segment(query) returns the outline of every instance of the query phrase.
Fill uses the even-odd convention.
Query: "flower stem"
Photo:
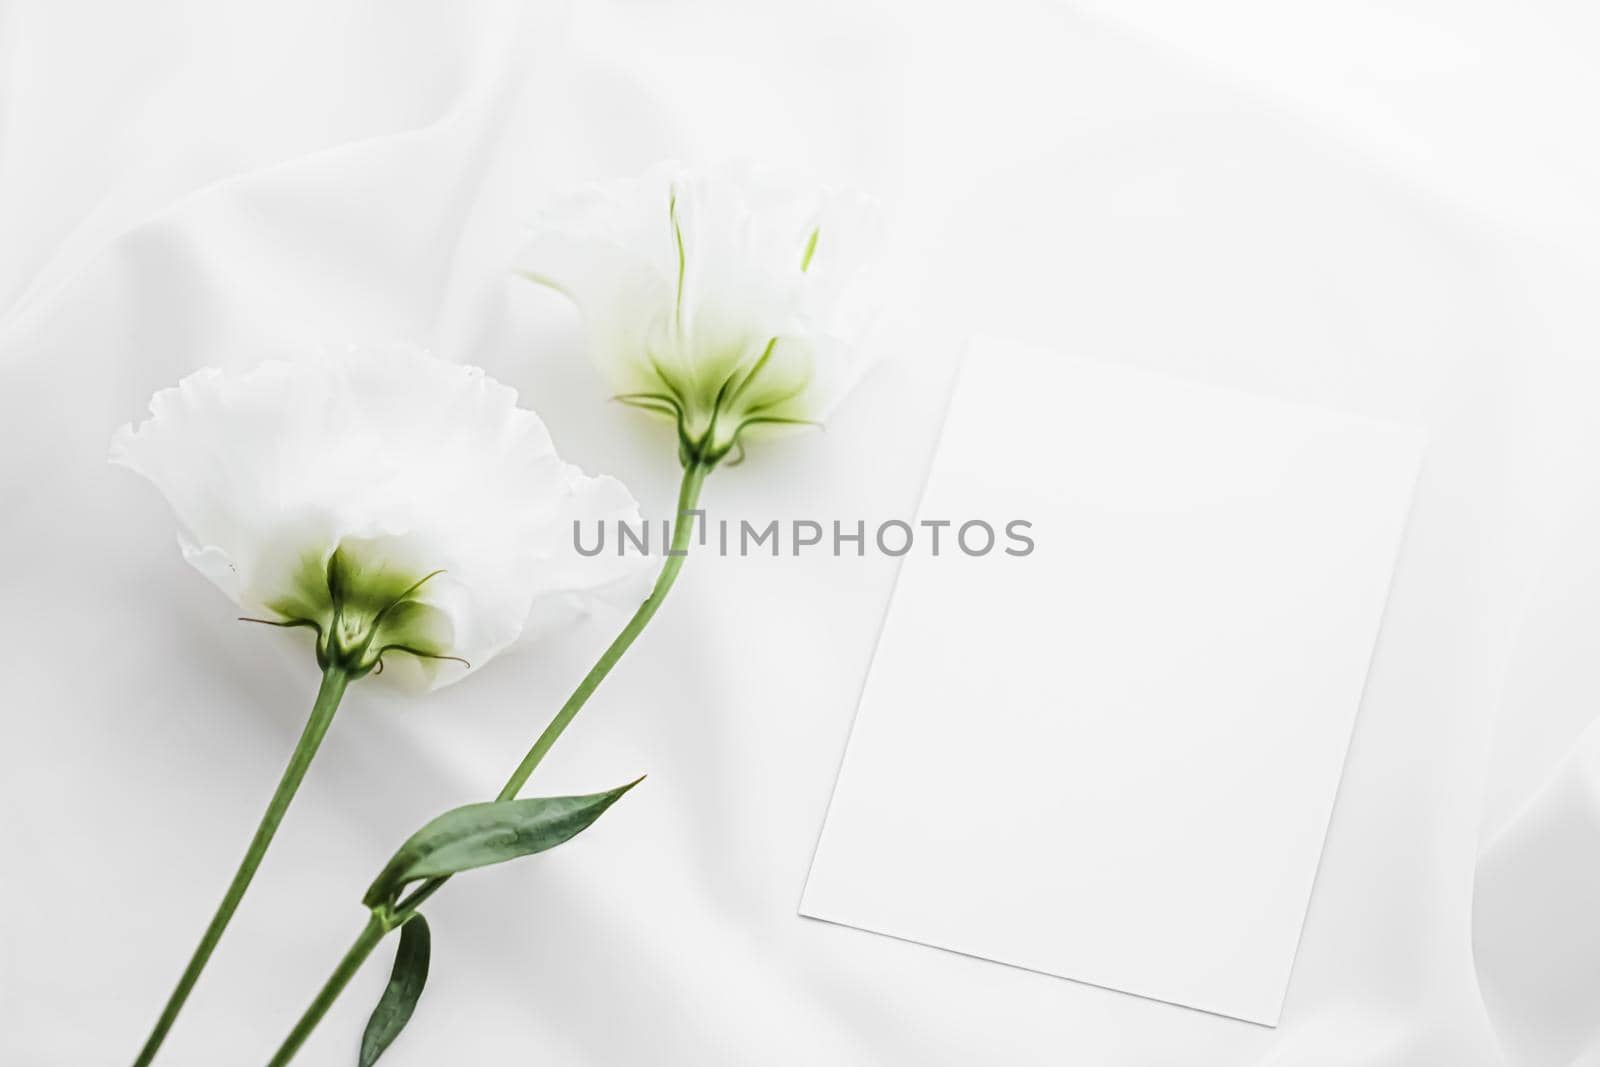
[[[279,1067],[288,1064],[357,971],[376,947],[387,931],[383,923],[374,914],[367,924],[269,1063],[269,1067]]]
[[[337,665],[326,669],[310,716],[284,772],[244,856],[215,913],[135,1062],[135,1067],[145,1067],[152,1062],[219,941],[251,882],[331,722],[351,677]]]
[[[567,727],[652,619],[675,582],[687,554],[695,523],[686,520],[696,507],[705,478],[716,464],[695,460],[685,464],[672,541],[652,591],[578,685],[523,758],[495,799],[501,801],[514,798]],[[420,905],[450,880],[448,876],[428,879],[397,905],[386,930],[381,924],[374,933],[374,916],[273,1058],[270,1067],[286,1065],[387,930],[397,929],[415,915]]]
[[[623,629],[602,654],[524,757],[495,799],[501,801],[514,798],[550,749],[656,613],[675,581],[684,561],[695,523],[684,520],[695,507],[705,478],[711,468],[701,463],[692,463],[685,468],[678,501],[678,511],[671,545],[652,591]]]

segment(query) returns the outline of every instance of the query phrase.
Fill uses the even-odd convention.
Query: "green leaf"
[[[366,893],[364,904],[370,908],[391,907],[407,884],[423,879],[445,876],[547,850],[566,841],[588,827],[622,795],[639,783],[641,778],[619,788],[591,795],[499,801],[466,805],[435,818],[404,843]]]
[[[429,927],[421,915],[417,914],[401,927],[401,937],[389,981],[367,1024],[360,1047],[358,1067],[371,1067],[397,1038],[409,1021],[426,982],[430,962],[431,938]]]

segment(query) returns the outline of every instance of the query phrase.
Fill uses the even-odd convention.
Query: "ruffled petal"
[[[805,189],[782,176],[736,167],[700,174],[667,163],[633,180],[591,188],[556,205],[537,220],[523,259],[526,275],[570,295],[585,317],[594,358],[624,396],[677,417],[688,451],[721,454],[742,425],[788,426],[819,420],[860,376],[859,347],[853,343],[865,326],[862,268],[872,246],[869,202],[858,194]]]
[[[575,598],[615,589],[621,568],[639,568],[640,560],[584,559],[572,545],[572,523],[604,500],[609,514],[637,518],[633,500],[615,480],[590,478],[559,459],[541,419],[516,405],[516,393],[481,372],[414,351],[349,349],[299,361],[272,361],[240,375],[201,370],[152,399],[150,420],[117,432],[110,458],[150,479],[168,499],[179,521],[186,558],[247,610],[289,619],[328,610],[325,570],[336,549],[358,545],[369,576],[381,574],[398,589],[436,571],[403,608],[429,655],[448,655],[481,666],[518,637],[535,599],[555,595]],[[422,671],[436,685],[461,677],[466,669],[438,660]]]

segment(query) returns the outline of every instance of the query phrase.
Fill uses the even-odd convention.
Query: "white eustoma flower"
[[[203,369],[153,397],[150,420],[117,432],[111,459],[145,476],[163,492],[179,519],[184,557],[252,615],[316,630],[319,663],[343,665],[354,678],[385,665],[384,653],[407,652],[426,684],[445,684],[484,663],[516,640],[537,601],[584,596],[626,584],[640,561],[582,557],[573,547],[573,521],[637,521],[636,504],[619,481],[588,477],[560,459],[539,416],[517,405],[516,393],[474,369],[415,351],[347,349],[304,361],[264,363],[242,374]]]
[[[667,415],[677,423],[684,461],[715,465],[753,428],[811,424],[820,421],[863,370],[856,342],[866,319],[860,280],[872,237],[870,204],[860,194],[798,189],[739,168],[700,174],[666,163],[635,179],[586,189],[552,206],[536,220],[520,265],[526,277],[569,295],[583,313],[594,357],[626,402]]]

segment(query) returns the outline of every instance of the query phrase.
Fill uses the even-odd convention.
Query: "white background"
[[[605,401],[568,308],[505,277],[523,219],[546,191],[675,155],[695,162],[742,154],[869,187],[892,208],[899,322],[879,344],[888,359],[822,434],[784,440],[712,480],[708,504],[729,517],[908,515],[934,437],[953,347],[974,330],[1424,426],[1432,442],[1280,1028],[1277,1032],[797,918],[795,906],[893,575],[891,561],[694,559],[659,621],[539,773],[545,791],[584,791],[652,775],[590,834],[551,856],[463,879],[436,902],[433,982],[392,1063],[1455,1065],[1596,1062],[1600,878],[1586,726],[1595,707],[1600,494],[1593,489],[1597,270],[1596,15],[1588,5],[930,2],[383,3],[12,2],[0,8],[0,475],[4,549],[0,1034],[5,1063],[76,1066],[129,1060],[198,934],[297,734],[316,682],[306,650],[247,626],[178,557],[164,505],[143,483],[103,462],[108,435],[158,389],[200,365],[246,366],[288,344],[400,339],[489,367],[541,410],[568,459],[622,476],[653,515],[671,506],[676,461],[658,428]],[[349,699],[255,887],[161,1061],[201,1065],[260,1063],[360,925],[359,891],[402,835],[442,808],[490,793],[619,619],[598,617],[584,630],[507,660],[424,702],[363,686]],[[346,1065],[384,974],[366,970],[301,1061]]]

